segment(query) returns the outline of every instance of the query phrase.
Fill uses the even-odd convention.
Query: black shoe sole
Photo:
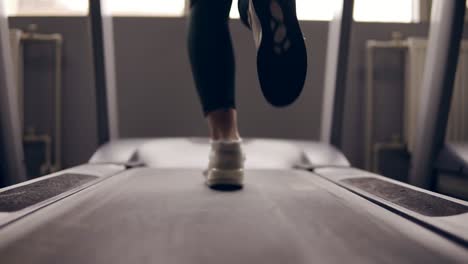
[[[302,92],[306,76],[307,68],[307,54],[303,36],[296,15],[295,0],[251,0],[256,14],[261,25],[262,35],[260,43],[257,52],[257,68],[258,76],[262,92],[266,100],[272,105],[277,107],[281,107],[289,105],[295,101]],[[279,45],[274,41],[275,34],[275,30],[271,28],[272,20],[275,20],[271,13],[270,6],[272,1],[276,1],[281,8],[283,15],[283,23],[287,31],[286,38],[290,44],[284,42]],[[289,45],[289,48],[285,51],[279,53],[276,51],[285,45]]]

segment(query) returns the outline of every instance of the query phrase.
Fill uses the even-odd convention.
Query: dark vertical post
[[[20,182],[26,180],[26,176],[23,150],[22,143],[22,135],[19,112],[19,92],[15,84],[15,76],[14,72],[12,55],[10,44],[8,19],[3,1],[0,1],[0,186],[8,185]]]
[[[101,4],[101,0],[89,0],[89,16],[91,29],[92,43],[95,82],[97,111],[98,142],[100,145],[105,143],[110,140],[107,106],[107,99],[105,71],[103,35],[102,21]]]
[[[93,55],[96,95],[98,131],[98,141],[100,145],[118,137],[117,106],[115,75],[115,61],[114,54],[112,17],[108,14],[103,17],[105,0],[89,0],[89,15],[92,37]]]
[[[434,0],[432,8],[430,28],[425,67],[422,84],[422,94],[418,116],[417,131],[419,131],[419,136],[417,137],[411,163],[410,177],[409,178],[410,183],[424,188],[433,189],[436,183],[436,176],[434,168],[434,164],[438,153],[443,148],[455,78],[463,29],[466,5],[465,0]]]
[[[331,144],[340,149],[342,148],[342,133],[344,110],[346,91],[346,80],[348,65],[348,60],[351,32],[353,18],[354,0],[342,0],[337,8],[333,18],[329,25],[325,75],[324,92],[322,110],[321,137],[321,141],[327,143]]]

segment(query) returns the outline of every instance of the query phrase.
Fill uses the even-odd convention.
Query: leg
[[[232,0],[192,0],[191,5],[190,22],[188,39],[189,49],[189,53],[192,69],[193,76],[204,114],[207,119],[212,140],[229,139],[239,139],[235,106],[234,71],[235,73],[234,57],[230,34],[228,25],[229,15]]]
[[[227,186],[236,188],[242,186],[244,155],[241,148],[241,142],[237,126],[237,117],[235,107],[234,72],[234,56],[228,24],[230,7],[232,0],[192,0],[191,5],[190,21],[188,41],[189,47],[189,54],[195,83],[204,114],[208,122],[212,142],[208,168],[205,172],[206,182],[211,187]]]
[[[237,126],[237,113],[235,109],[231,108],[232,109],[221,110],[217,110],[210,112],[207,116],[208,124],[210,132],[211,139],[216,140],[240,140],[240,137]]]

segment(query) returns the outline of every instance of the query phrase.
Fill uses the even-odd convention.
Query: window
[[[395,22],[410,23],[414,21],[413,16],[413,2],[409,0],[356,0],[355,3],[353,16],[356,21],[377,22]]]
[[[419,0],[355,0],[354,17],[355,21],[382,22],[400,22],[409,23],[414,21],[413,16],[413,1],[421,1]],[[60,16],[73,15],[86,15],[88,11],[88,0],[5,0],[7,11],[9,15],[56,15]],[[102,0],[108,4],[110,13],[117,16],[183,16],[186,0]],[[337,0],[296,0],[298,18],[302,20],[331,20]],[[238,19],[237,0],[234,0],[231,11],[231,17]]]
[[[413,22],[413,0],[355,0],[354,13],[354,18],[356,21],[377,22],[399,22],[408,23]],[[296,0],[297,17],[301,20],[322,20],[324,21],[331,20],[335,8],[338,3],[337,1],[329,0]],[[237,9],[237,1],[234,1],[231,11],[231,17],[238,18],[239,16]]]
[[[49,15],[54,16],[80,16],[88,14],[88,0],[6,0],[6,5],[7,11],[10,16],[25,16],[29,15],[40,16],[45,16]],[[108,7],[107,9],[112,15],[133,16],[182,16],[184,11],[185,0],[101,0]]]
[[[185,0],[106,0],[109,1],[109,7],[110,11],[113,15],[132,16],[183,16],[185,4]]]
[[[6,0],[6,7],[8,15],[13,16],[29,16],[27,15],[36,16],[80,16],[88,14],[88,0]]]
[[[298,19],[303,20],[331,20],[333,12],[335,5],[335,1],[331,0],[296,0],[296,7]],[[232,6],[230,16],[232,18],[239,18],[239,14],[237,6],[237,0],[234,0]]]

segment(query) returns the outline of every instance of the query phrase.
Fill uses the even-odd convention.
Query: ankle
[[[212,140],[217,141],[237,141],[241,139],[237,126],[237,114],[235,109],[221,109],[223,110],[218,110],[211,112],[207,115],[207,119],[211,137]]]
[[[241,141],[241,138],[239,134],[237,133],[230,133],[226,134],[222,133],[212,133],[211,135],[211,139],[212,141],[227,142],[232,142]]]

